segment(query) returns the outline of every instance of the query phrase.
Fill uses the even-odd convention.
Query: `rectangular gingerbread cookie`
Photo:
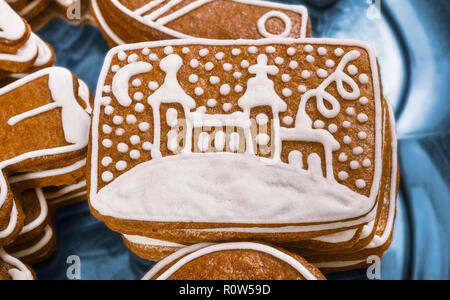
[[[183,230],[181,236],[170,236],[178,241],[195,242],[199,239],[264,238],[281,243],[357,228],[375,219],[383,172],[382,94],[376,58],[370,45],[356,41],[325,39],[230,41],[195,40],[191,39],[144,43],[114,48],[107,56],[97,90],[92,132],[90,167],[90,202],[93,212],[115,230],[125,234],[152,235],[160,231]]]

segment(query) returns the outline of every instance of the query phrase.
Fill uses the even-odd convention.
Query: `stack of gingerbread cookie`
[[[91,1],[92,10],[106,39],[113,45],[125,44],[112,49],[107,55],[98,85],[92,122],[88,179],[89,201],[93,214],[122,235],[127,246],[139,256],[151,260],[164,260],[146,278],[209,278],[201,271],[211,264],[217,266],[234,260],[227,255],[230,246],[239,256],[270,255],[279,247],[289,250],[291,258],[299,254],[326,273],[365,267],[373,261],[368,259],[374,255],[381,257],[392,241],[398,185],[397,152],[394,115],[383,94],[377,60],[372,46],[360,41],[308,37],[310,32],[307,12],[304,7],[278,4],[273,2],[240,0],[226,1]]]
[[[29,30],[28,24],[13,11],[4,1],[0,0],[0,15],[0,47],[3,52],[0,56],[0,68],[7,71],[9,76],[14,77],[14,82],[0,88],[0,100],[2,104],[0,135],[2,142],[0,152],[0,279],[32,279],[36,276],[26,264],[30,265],[43,261],[52,254],[56,246],[56,240],[52,217],[55,208],[80,199],[82,192],[86,193],[85,171],[92,97],[87,85],[66,69],[57,67],[46,67],[53,64],[54,56],[52,49]]]
[[[51,46],[47,43],[40,39],[37,35],[33,33],[27,21],[22,18],[3,0],[0,0],[0,26],[2,29],[0,32],[0,86],[3,86],[27,75],[48,67],[53,66],[55,59],[55,55]]]

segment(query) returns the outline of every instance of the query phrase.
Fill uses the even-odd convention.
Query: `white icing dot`
[[[235,49],[232,49],[232,55],[236,56],[241,54],[241,50],[237,48],[233,48]]]
[[[206,71],[210,71],[214,68],[214,64],[211,62],[207,62],[205,65],[205,69]]]
[[[110,105],[111,101],[112,101],[111,97],[103,97],[101,101],[101,105],[106,106]]]
[[[155,90],[159,87],[159,84],[157,82],[153,81],[150,81],[148,85],[149,89],[154,91]]]
[[[355,147],[353,150],[353,154],[355,155],[359,155],[363,154],[364,151],[362,147]]]
[[[218,131],[215,133],[214,140],[214,146],[217,151],[223,151],[225,146],[225,139],[226,137],[224,132],[222,131]]]
[[[336,124],[330,124],[328,127],[329,132],[332,133],[336,133],[338,130],[338,128]]]
[[[109,85],[105,85],[103,88],[103,92],[108,93],[112,92],[111,91],[111,86]]]
[[[167,56],[168,55],[172,54],[174,50],[173,47],[169,46],[168,46],[164,48],[164,52]]]
[[[359,76],[359,80],[361,84],[368,84],[369,80],[369,78],[367,74],[362,74]]]
[[[124,61],[127,57],[126,53],[122,50],[118,53],[118,58],[120,61]]]
[[[275,53],[276,50],[275,47],[271,46],[267,46],[269,47],[266,47],[265,51],[267,52],[265,53],[272,54],[270,53]]]
[[[135,79],[132,81],[132,85],[135,87],[137,87],[141,86],[142,82],[140,79]]]
[[[141,101],[142,100],[144,96],[143,93],[139,92],[136,92],[133,96],[134,100],[139,101]]]
[[[314,47],[311,45],[307,45],[304,47],[304,50],[306,53],[310,53],[314,51]]]
[[[235,72],[233,75],[234,78],[237,79],[241,78],[242,77],[242,73],[238,72]]]
[[[139,104],[136,104],[135,109],[136,112],[141,113],[145,110],[145,106],[141,103],[137,103]]]
[[[364,123],[368,121],[368,116],[366,114],[362,113],[360,114],[358,114],[357,118],[360,123]]]
[[[330,59],[329,58],[326,62],[326,66],[329,68],[333,68],[335,65],[335,61]]]
[[[284,63],[284,59],[280,57],[276,57],[275,59],[275,63],[278,65],[280,65]]]
[[[266,114],[262,113],[261,113],[256,116],[256,121],[259,126],[263,126],[267,124],[269,120],[268,116]]]
[[[118,72],[120,70],[120,66],[118,65],[113,65],[111,68],[112,72]]]
[[[365,105],[369,104],[368,103],[368,98],[366,97],[361,97],[359,100],[360,104]]]
[[[137,122],[137,118],[133,115],[127,115],[126,120],[127,123],[130,124],[136,124]]]
[[[220,94],[225,96],[229,94],[231,90],[231,87],[227,84],[225,84],[221,86],[220,89]]]
[[[240,65],[242,68],[247,68],[251,65],[250,64],[247,60],[243,60]]]
[[[133,63],[137,61],[139,57],[137,54],[131,54],[128,58],[128,63]]]
[[[113,122],[115,125],[119,125],[123,123],[123,117],[119,116],[117,116],[117,115],[113,117]]]
[[[295,55],[296,51],[296,49],[292,47],[289,47],[287,50],[287,55],[291,56]]]
[[[116,135],[118,136],[122,136],[125,132],[126,131],[122,128],[118,128],[115,132]]]
[[[348,159],[348,157],[345,153],[341,153],[338,158],[339,161],[342,162],[346,162]]]
[[[236,85],[234,89],[235,92],[238,93],[242,92],[243,91],[243,87],[240,85]]]
[[[348,73],[352,75],[356,75],[358,72],[358,68],[354,65],[349,65],[347,69]]]
[[[152,147],[152,144],[149,142],[144,142],[142,145],[143,150],[146,151],[150,151]]]
[[[347,144],[351,144],[352,140],[349,136],[345,136],[343,139],[344,143]]]
[[[349,174],[346,172],[344,171],[342,171],[338,173],[338,176],[339,180],[343,181],[348,179],[349,178]]]
[[[204,94],[204,90],[200,87],[196,87],[194,91],[197,96],[200,96]]]
[[[328,72],[326,70],[322,69],[318,69],[317,71],[317,75],[321,78],[326,78],[328,76]]]
[[[316,120],[314,123],[314,127],[317,129],[323,129],[325,127],[325,123],[321,120]]]
[[[253,46],[252,46],[248,48],[248,52],[252,54],[256,54],[258,51],[257,47]]]
[[[225,54],[222,52],[218,52],[215,56],[216,59],[218,60],[222,60],[224,58]]]
[[[138,125],[140,131],[145,132],[149,130],[150,126],[150,124],[146,122],[143,122]]]
[[[190,66],[193,68],[197,68],[199,65],[199,61],[195,59],[192,59],[190,62]]]
[[[292,90],[288,88],[284,88],[282,91],[282,93],[285,97],[289,97],[292,96]]]
[[[309,55],[306,57],[306,61],[310,63],[314,63],[315,62],[315,58],[311,55]]]
[[[102,180],[105,182],[110,182],[113,178],[113,174],[111,172],[107,171],[105,172],[103,172],[102,175]]]
[[[335,48],[334,54],[339,57],[343,55],[344,54],[344,50],[341,48],[337,48],[336,50]]]
[[[132,145],[136,145],[140,143],[141,140],[139,136],[138,135],[134,135],[130,137],[130,142]]]
[[[134,160],[135,160],[139,159],[141,154],[140,153],[138,150],[133,150],[131,151],[130,152],[130,158]]]
[[[231,71],[232,69],[232,65],[230,63],[227,63],[223,64],[223,69],[226,71]]]
[[[202,57],[204,57],[209,54],[209,50],[205,48],[203,49],[202,49],[199,51],[199,55]]]
[[[115,168],[119,171],[124,171],[127,167],[127,163],[124,161],[118,161],[115,166]]]
[[[298,91],[302,93],[304,93],[308,90],[307,89],[305,85],[299,85],[298,87]]]
[[[240,137],[238,133],[236,132],[232,132],[230,136],[229,147],[230,145],[230,150],[233,151],[233,152],[238,150],[239,148],[239,143]]]
[[[302,78],[307,79],[311,76],[311,73],[309,71],[305,70],[303,72],[302,70],[301,76]]]
[[[282,77],[282,81],[285,82],[285,83],[290,81],[291,80],[291,76],[287,74],[283,74]]]
[[[356,108],[350,107],[346,109],[346,113],[349,115],[355,115],[355,109]]]
[[[371,166],[371,161],[368,159],[364,159],[362,163],[363,167],[368,168]]]
[[[209,99],[207,102],[207,106],[210,107],[215,107],[217,105],[217,101],[214,99]]]
[[[319,55],[323,56],[327,54],[327,49],[323,47],[319,47],[317,52],[318,52]]]
[[[358,137],[360,140],[364,140],[367,139],[367,133],[362,131],[358,133]]]
[[[346,128],[350,128],[351,126],[351,122],[347,121],[344,121],[342,124],[343,127]]]
[[[232,104],[230,103],[227,103],[223,104],[223,110],[226,112],[230,111],[232,107]]]
[[[211,76],[209,79],[210,83],[214,85],[219,83],[220,82],[220,78],[216,76]]]
[[[261,133],[256,136],[256,143],[261,146],[265,146],[269,144],[270,139],[269,135],[268,135],[264,133]]]
[[[292,125],[294,121],[292,117],[288,116],[287,116],[283,118],[283,123],[288,126]]]
[[[178,111],[174,108],[169,108],[166,112],[166,120],[167,124],[171,127],[175,127],[178,123]]]
[[[152,61],[154,61],[158,60],[158,56],[155,54],[153,53],[149,55],[149,59]]]
[[[189,48],[185,47],[182,48],[182,53],[185,54],[189,53],[190,52]]]
[[[109,139],[105,139],[102,141],[102,145],[106,148],[111,148],[113,144],[111,140]]]
[[[360,189],[362,189],[366,187],[366,182],[364,180],[360,179],[359,179],[357,180],[356,181],[356,187]]]
[[[117,150],[122,153],[126,153],[127,152],[129,148],[127,144],[123,143],[119,143],[117,146]]]
[[[190,83],[197,83],[199,79],[199,77],[195,74],[191,74],[188,79]]]
[[[109,166],[112,162],[112,158],[107,156],[108,157],[105,157],[103,158],[101,164],[103,164],[101,165],[105,167]]]
[[[108,105],[109,106],[106,106],[104,111],[106,115],[110,115],[113,114],[114,110],[114,109],[113,107]]]
[[[299,66],[298,62],[296,61],[292,61],[289,63],[289,67],[294,70],[295,69]]]
[[[112,128],[109,126],[105,124],[104,126],[103,124],[102,130],[103,128],[103,133],[107,134],[111,134],[112,132]]]
[[[350,166],[351,169],[354,170],[358,169],[360,166],[359,162],[357,161],[351,161]]]

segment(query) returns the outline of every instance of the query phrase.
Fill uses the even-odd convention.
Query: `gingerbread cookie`
[[[30,173],[35,174],[36,178],[55,177],[55,181],[48,182],[49,185],[75,183],[79,181],[62,180],[59,173],[46,173],[46,170],[57,170],[84,160],[86,155],[90,122],[90,113],[89,92],[86,86],[67,70],[55,67],[41,70],[0,89],[0,99],[4,111],[0,120],[0,134],[3,142],[0,154],[0,221],[9,226],[4,230],[0,229],[0,240],[10,236],[18,228],[14,224],[20,222],[20,209],[11,192],[9,181],[10,176],[20,173]],[[2,245],[8,244],[3,241]]]
[[[4,53],[13,54],[17,52],[20,48],[24,46],[30,35],[31,30],[29,25],[21,18],[14,11],[4,0],[0,0],[0,53]]]
[[[213,39],[255,39],[280,37],[301,38],[310,36],[310,24],[307,9],[300,5],[288,5],[266,1],[246,0],[191,0],[187,1],[175,0],[120,1],[116,0],[106,1],[91,0],[92,12],[106,38],[111,46],[136,42],[168,39],[197,37]]]
[[[35,280],[36,278],[35,274],[31,269],[16,258],[6,253],[4,249],[0,247],[0,280]]]
[[[198,244],[185,248],[169,256],[155,266],[144,276],[144,280],[152,279],[161,280],[325,280],[325,277],[321,274],[319,270],[299,256],[269,245],[257,243],[245,242],[239,243],[210,244],[208,243]]]
[[[52,0],[26,0],[28,1],[17,0],[21,2],[15,9],[18,14],[22,17],[29,21],[30,20],[38,15],[47,8],[47,7],[51,1]]]
[[[107,56],[98,86],[92,132],[89,200],[94,214],[115,230],[125,234],[144,236],[183,244],[196,242],[258,239],[274,243],[287,243],[357,228],[375,219],[380,193],[383,167],[382,96],[376,59],[371,47],[361,42],[323,39],[284,40],[268,39],[256,41],[175,40],[127,45],[115,48]]]
[[[0,53],[0,69],[10,72],[24,72],[32,67],[36,61],[38,57],[38,45],[36,41],[35,36],[31,36],[21,48],[17,50],[17,53],[12,54],[4,53]]]
[[[56,208],[67,206],[73,204],[87,200],[87,186],[86,179],[76,184],[59,187],[54,187],[44,188],[44,194],[50,206]]]

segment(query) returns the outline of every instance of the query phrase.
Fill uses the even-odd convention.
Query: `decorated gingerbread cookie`
[[[0,248],[0,280],[32,280],[36,279],[34,272],[27,266],[19,260],[5,252],[4,248]]]
[[[108,54],[99,83],[94,114],[91,146],[90,201],[94,214],[120,233],[143,236],[179,243],[257,239],[277,243],[291,242],[357,228],[375,219],[381,186],[383,166],[382,95],[376,59],[371,47],[361,42],[320,39],[288,40],[268,40],[255,41],[178,40],[128,45],[115,48]]]
[[[37,72],[0,89],[0,101],[3,105],[3,113],[0,119],[0,134],[3,142],[0,154],[0,221],[7,226],[3,231],[0,227],[0,239],[8,237],[18,229],[16,225],[20,220],[19,202],[15,201],[10,188],[9,177],[23,173],[30,173],[34,175],[30,178],[24,178],[29,180],[52,178],[57,178],[47,184],[52,185],[76,183],[78,179],[61,175],[60,170],[84,160],[86,155],[90,122],[90,114],[89,91],[86,86],[67,70],[62,68],[48,68]],[[83,167],[77,166],[78,170]]]
[[[156,40],[197,37],[215,39],[257,39],[279,37],[302,38],[310,35],[310,27],[308,14],[306,8],[300,5],[287,5],[267,1],[245,0],[188,0],[165,0],[125,1],[111,0],[105,1],[91,0],[91,10],[106,38],[112,46],[127,43]]]
[[[170,280],[324,280],[325,278],[318,269],[313,266],[297,255],[293,254],[281,249],[265,244],[245,242],[238,243],[210,244],[209,243],[197,244],[183,249],[169,256],[156,265],[145,275],[143,279]]]
[[[47,7],[51,1],[52,0],[6,0],[16,11],[19,15],[27,20],[30,20],[38,15],[47,8]]]
[[[0,53],[14,54],[24,45],[28,39],[30,35],[31,30],[29,25],[19,16],[13,10],[4,0],[0,0]]]
[[[86,179],[76,184],[59,187],[54,187],[44,188],[44,195],[48,202],[51,207],[56,208],[62,207],[77,203],[83,201],[87,200],[87,186]]]

